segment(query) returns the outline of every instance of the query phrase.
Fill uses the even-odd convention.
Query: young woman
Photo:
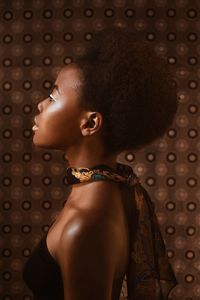
[[[172,122],[177,109],[176,87],[166,63],[151,50],[145,42],[140,41],[136,35],[121,28],[114,27],[97,33],[83,55],[75,59],[73,63],[63,68],[56,79],[53,90],[49,96],[38,104],[38,114],[35,118],[33,142],[37,147],[63,150],[69,163],[66,172],[66,179],[72,190],[62,210],[47,233],[41,240],[24,266],[23,278],[33,292],[35,300],[119,300],[123,280],[126,275],[129,300],[155,300],[168,299],[169,290],[177,283],[166,256],[164,243],[161,236],[151,200],[149,196],[130,166],[117,162],[117,156],[121,151],[141,148],[163,135]]]

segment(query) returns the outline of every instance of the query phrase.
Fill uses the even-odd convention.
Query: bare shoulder
[[[89,243],[98,238],[103,244],[107,243],[107,246],[115,247],[120,248],[118,244],[120,238],[124,240],[124,236],[125,234],[123,230],[124,226],[124,214],[122,205],[120,189],[117,185],[109,182],[97,182],[94,188],[86,190],[76,202],[73,206],[73,213],[71,218],[64,225],[60,236],[59,249],[64,251],[65,247],[73,249],[74,246],[77,247],[77,242],[81,246],[82,241]]]
[[[117,232],[112,221],[105,217],[105,219],[99,217],[98,215],[91,217],[88,212],[82,212],[78,211],[71,220],[65,224],[61,234],[59,244],[57,256],[62,275],[65,297],[65,299],[79,299],[83,300],[90,299],[111,299],[112,286],[113,278],[114,278],[117,264],[117,256],[113,254],[116,246],[117,236]],[[80,289],[76,289],[78,285]]]
[[[60,236],[59,249],[58,251],[66,251],[66,247],[68,253],[73,250],[73,246],[78,249],[82,248],[83,251],[88,249],[83,246],[89,245],[94,247],[94,241],[98,240],[99,246],[102,242],[101,248],[107,243],[107,252],[109,256],[109,244],[113,252],[115,247],[119,248],[117,244],[119,240],[119,236],[120,228],[122,224],[121,219],[122,210],[119,187],[113,183],[100,181],[95,183],[92,188],[85,189],[84,193],[81,194],[73,207],[74,212],[71,218],[64,225]]]
[[[63,227],[60,237],[59,246],[60,251],[64,251],[70,248],[73,250],[73,247],[77,247],[79,246],[83,247],[82,243],[90,243],[94,242],[94,238],[102,239],[105,243],[106,237],[110,240],[110,234],[114,234],[116,224],[109,214],[105,214],[104,208],[97,209],[92,207],[92,208],[85,210],[77,210],[73,215],[66,223]]]

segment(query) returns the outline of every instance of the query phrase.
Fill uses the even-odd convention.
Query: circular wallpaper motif
[[[73,62],[73,57],[82,53],[86,44],[92,40],[94,30],[100,30],[111,24],[129,28],[133,31],[138,31],[153,48],[158,55],[164,57],[169,65],[173,66],[179,89],[178,94],[180,104],[178,113],[173,123],[164,136],[151,145],[135,153],[128,151],[119,155],[119,161],[129,164],[140,177],[155,204],[158,219],[167,247],[167,252],[179,282],[171,296],[173,300],[197,300],[200,296],[199,270],[200,266],[199,249],[200,245],[199,232],[200,216],[198,212],[198,204],[200,200],[200,190],[198,189],[200,170],[198,165],[200,148],[199,135],[200,120],[199,115],[199,104],[200,100],[199,85],[200,71],[198,67],[200,50],[198,33],[200,29],[199,14],[199,6],[197,2],[184,0],[177,0],[172,3],[165,0],[146,1],[142,0],[115,0],[111,1],[97,0],[92,1],[76,0],[72,1],[56,0],[52,1],[40,0],[25,1],[21,0],[5,1],[1,0],[0,4],[1,12],[0,30],[1,36],[0,57],[1,61],[0,79],[1,87],[0,99],[1,105],[1,139],[0,143],[1,155],[1,215],[1,269],[0,294],[3,300],[30,300],[34,297],[24,284],[21,277],[22,266],[31,254],[34,247],[38,242],[64,204],[69,191],[66,187],[65,177],[66,161],[62,153],[38,149],[32,145],[32,125],[31,120],[37,110],[37,105],[49,92],[60,68]],[[126,278],[123,283],[120,300],[127,299]]]

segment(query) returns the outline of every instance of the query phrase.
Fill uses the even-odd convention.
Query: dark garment
[[[128,267],[126,272],[128,296],[128,300],[167,300],[170,291],[177,283],[176,279],[166,254],[165,247],[154,210],[154,206],[147,192],[142,186],[139,179],[128,165],[117,163],[117,171],[105,165],[98,165],[91,168],[75,168],[71,167],[67,168],[66,177],[68,184],[77,184],[82,182],[100,180],[112,180],[118,183],[122,192],[123,198],[123,203],[131,203],[130,206],[124,205],[125,212],[129,229],[130,239],[130,254]],[[59,266],[49,252],[46,243],[46,233],[24,266],[23,275],[24,280],[35,296],[34,300],[64,300],[62,280],[61,274]],[[120,285],[116,283],[116,289],[114,283],[113,290],[116,293],[113,299],[118,299],[120,295]],[[123,276],[119,281],[122,285]]]
[[[58,264],[54,258],[51,255],[48,250],[46,243],[47,232],[37,245],[33,252],[31,256],[24,266],[23,271],[23,279],[34,295],[34,300],[63,300],[64,298],[62,280],[60,269]]]
[[[23,271],[23,278],[28,287],[32,291],[34,296],[34,300],[64,300],[64,292],[63,287],[62,278],[59,265],[49,252],[46,244],[46,240],[47,232],[40,241],[34,250],[31,256],[24,266]],[[113,299],[119,299],[120,294],[124,276],[123,276],[117,280],[113,283]]]

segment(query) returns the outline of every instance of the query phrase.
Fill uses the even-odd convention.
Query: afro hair
[[[162,136],[171,124],[176,113],[178,104],[177,97],[177,86],[168,65],[165,60],[157,55],[147,42],[141,40],[138,34],[132,32],[120,27],[111,27],[95,33],[93,38],[89,45],[81,56],[76,57],[74,61],[75,65],[82,70],[83,76],[83,84],[81,102],[82,107],[100,112],[103,118],[102,134],[103,138],[105,152],[108,154],[117,154],[122,151],[129,150],[137,150],[152,142]]]

